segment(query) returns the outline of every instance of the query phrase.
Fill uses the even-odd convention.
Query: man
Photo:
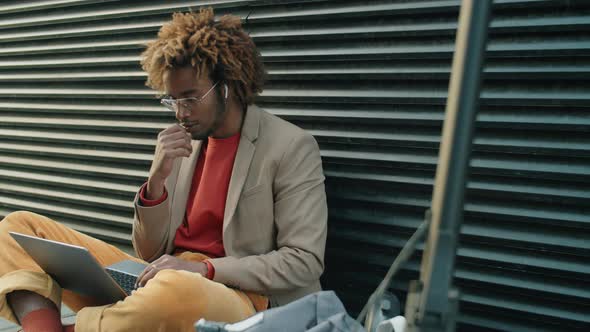
[[[241,27],[238,17],[225,16],[215,23],[212,9],[197,13],[174,14],[172,21],[163,25],[156,40],[148,44],[142,58],[142,65],[148,76],[147,85],[166,94],[161,103],[176,113],[178,122],[159,133],[149,178],[135,197],[135,217],[132,236],[134,247],[140,259],[130,256],[103,242],[84,235],[42,216],[27,212],[11,213],[0,224],[0,313],[3,317],[22,324],[25,331],[61,331],[58,308],[62,299],[62,289],[37,266],[9,236],[11,230],[87,247],[102,265],[108,265],[126,258],[151,262],[138,279],[138,289],[125,299],[114,304],[98,306],[92,300],[64,289],[62,301],[78,312],[75,331],[190,331],[198,318],[230,322],[239,321],[267,307],[281,305],[320,289],[319,278],[322,273],[326,235],[327,211],[323,174],[318,146],[310,134],[254,106],[254,98],[262,89],[264,70],[254,43]]]

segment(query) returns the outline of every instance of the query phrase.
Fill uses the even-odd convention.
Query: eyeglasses
[[[206,98],[219,82],[218,80],[202,97],[193,97],[176,99],[170,98],[161,98],[161,104],[171,111],[176,112],[181,107],[190,111],[191,111]]]

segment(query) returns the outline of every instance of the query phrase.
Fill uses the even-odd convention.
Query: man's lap
[[[134,292],[124,300],[107,306],[96,307],[97,303],[92,299],[64,289],[62,301],[75,311],[80,311],[77,320],[81,325],[79,331],[84,331],[87,324],[100,323],[100,330],[112,330],[128,321],[134,321],[132,326],[120,329],[138,328],[145,325],[153,330],[153,324],[169,324],[175,322],[165,330],[184,329],[193,325],[195,321],[201,318],[231,322],[240,320],[252,315],[255,311],[247,296],[243,293],[207,279],[198,274],[185,271],[162,270],[142,288]],[[127,259],[142,261],[105,242],[81,233],[41,215],[24,211],[20,211],[8,215],[0,224],[0,236],[4,242],[13,240],[8,236],[8,231],[15,231],[57,241],[86,247],[102,266],[106,266]],[[0,269],[0,276],[21,269],[42,272],[24,251],[13,243],[9,248],[10,255],[16,255],[17,259],[12,260],[13,264],[5,264]],[[206,256],[195,253],[182,253],[180,258],[190,260],[204,260]],[[102,328],[111,324],[109,329]]]

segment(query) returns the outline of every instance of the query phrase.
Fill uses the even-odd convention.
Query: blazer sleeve
[[[171,194],[169,191],[165,200],[158,204],[153,206],[145,206],[141,203],[141,199],[140,195],[142,188],[140,188],[137,193],[134,200],[134,219],[132,231],[132,241],[134,249],[138,257],[148,262],[152,262],[165,253],[170,228],[171,218]],[[173,188],[170,183],[172,179],[169,177],[166,181],[165,187],[167,192],[169,188]]]
[[[295,138],[287,148],[278,166],[273,185],[274,195],[274,215],[277,232],[277,249],[266,254],[239,258],[235,257],[224,257],[209,260],[215,270],[214,280],[235,288],[267,294],[271,294],[307,286],[320,278],[324,268],[324,256],[327,231],[327,205],[322,164],[318,145],[312,135],[306,133]]]

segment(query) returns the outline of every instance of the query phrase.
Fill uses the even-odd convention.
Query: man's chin
[[[210,133],[206,132],[207,133],[199,132],[195,132],[191,133],[191,138],[194,140],[206,140],[210,135]]]

